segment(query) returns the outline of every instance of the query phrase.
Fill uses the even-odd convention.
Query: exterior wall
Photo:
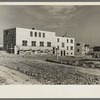
[[[79,43],[75,43],[75,55],[84,56],[86,54],[88,54],[89,50],[89,45],[86,44],[82,42],[77,42]]]
[[[100,58],[100,46],[97,46],[93,47],[93,57],[96,58]]]
[[[45,52],[46,53],[50,52],[49,53],[57,54],[56,53],[60,56],[74,56],[75,47],[74,46],[75,41],[74,38],[67,37],[63,37],[55,36],[55,32],[51,32],[32,29],[18,28],[12,28],[14,29],[9,29],[4,31],[4,48],[7,52],[8,50],[8,49],[6,45],[7,45],[8,41],[10,46],[10,44],[14,45],[11,47],[11,46],[8,48],[13,48],[13,52],[11,50],[10,53],[13,53],[17,54],[19,50],[22,51],[20,50],[25,51],[30,50],[37,53],[39,52],[39,53],[43,52],[43,53]],[[27,45],[25,46],[24,47],[22,41],[27,41]],[[36,46],[32,46],[32,41],[36,41]],[[44,42],[44,46],[40,46],[40,42]],[[9,31],[9,35],[6,36],[5,33],[7,31]],[[47,42],[50,42],[51,44],[51,46],[47,46]],[[37,36],[35,36],[35,32],[37,32]],[[45,33],[45,37],[43,37],[43,33]],[[64,47],[62,47],[62,43],[64,43]],[[39,33],[41,33],[41,37],[40,38]],[[57,51],[56,48],[58,48],[59,45],[59,49]],[[59,37],[59,43],[57,40]],[[31,33],[32,31],[32,36],[30,35]],[[72,39],[72,44],[71,42]],[[72,46],[72,50],[71,48]]]
[[[51,50],[49,51],[53,50],[53,47],[56,47],[55,32],[51,32],[38,30],[27,29],[21,28],[16,28],[16,45],[19,46],[20,49],[25,50],[31,49],[34,50],[40,50],[44,51],[47,50]],[[25,40],[27,41],[27,46],[22,46],[22,41]],[[31,43],[32,41],[36,41],[36,46],[32,46]],[[47,42],[51,42],[51,47],[47,47]],[[40,46],[40,42],[44,42],[44,46],[42,47]],[[31,38],[30,33],[31,32],[33,32],[33,36]],[[34,36],[35,32],[37,32],[37,37]],[[41,37],[39,37],[39,31],[41,33]],[[43,33],[45,33],[45,37],[43,37]]]
[[[76,43],[75,44],[75,55],[80,55],[78,56],[85,55],[84,47],[84,43],[80,42]]]
[[[14,47],[16,44],[16,29],[14,28],[12,29],[10,29],[4,30],[4,35],[3,33],[4,37],[3,42],[3,46],[6,51],[10,53],[14,53]]]
[[[59,56],[74,56],[74,41],[75,41],[74,38],[64,37],[60,37],[56,36],[56,49],[57,47],[58,49],[57,51]],[[62,47],[62,43],[64,43],[64,47]],[[71,50],[71,47],[73,47],[73,50]],[[59,39],[59,43],[57,40],[57,39]],[[71,43],[71,39],[73,42],[73,43]],[[67,42],[68,39],[68,44]],[[59,45],[59,48],[58,47]],[[67,48],[68,48],[68,49],[67,50]],[[64,55],[64,53],[65,53],[65,54]]]
[[[85,54],[88,54],[90,50],[90,47],[89,46],[85,46]]]

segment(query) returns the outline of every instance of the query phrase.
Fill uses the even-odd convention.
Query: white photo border
[[[100,85],[1,85],[0,88],[0,98],[100,98]],[[100,2],[0,2],[0,5],[52,5],[50,6],[55,5],[100,5]]]

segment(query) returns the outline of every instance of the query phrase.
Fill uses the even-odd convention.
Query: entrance
[[[61,57],[63,55],[63,51],[61,49]]]
[[[64,57],[65,55],[65,49],[64,51]]]

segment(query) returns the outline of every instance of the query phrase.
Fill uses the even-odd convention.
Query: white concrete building
[[[74,56],[74,40],[75,42],[74,38],[66,37],[60,37],[56,36],[56,43],[57,41],[56,46],[58,49],[58,55],[61,56]]]
[[[10,29],[4,30],[4,49],[9,52],[12,53],[10,52],[15,53],[17,53],[17,50],[33,50],[34,53],[42,52],[46,52],[51,51],[54,46],[55,48],[56,43],[55,38],[55,32],[42,31],[40,30],[20,28],[12,28],[14,29]]]
[[[18,54],[20,50],[21,51],[27,51],[31,50],[32,52],[36,54],[37,53],[45,53],[43,54],[51,53],[56,54],[56,51],[58,52],[57,54],[60,56],[74,56],[74,38],[64,37],[60,37],[56,36],[56,33],[54,32],[45,31],[33,29],[19,28],[18,27],[16,28],[8,29],[4,30],[4,43],[3,45],[5,50],[9,52],[9,53],[13,53]],[[55,49],[58,48],[58,50]],[[58,41],[59,38],[59,43]]]

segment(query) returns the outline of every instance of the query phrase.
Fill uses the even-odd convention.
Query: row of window
[[[64,55],[65,56],[66,55],[65,51],[61,51],[61,56]],[[74,53],[67,53],[67,55],[71,55],[70,54],[72,55]],[[59,56],[59,53],[58,54]]]
[[[22,41],[22,46],[27,46],[28,42],[25,40]],[[36,41],[31,41],[31,46],[36,46]],[[43,47],[44,46],[44,42],[40,41],[40,46]],[[47,42],[47,47],[51,47],[51,42]]]
[[[67,46],[67,50],[73,50],[73,46],[69,46],[71,47]],[[59,51],[59,46],[57,46],[57,47]]]
[[[66,54],[69,55],[69,53]],[[71,55],[73,54],[72,52]]]
[[[45,33],[38,32],[40,33],[34,32],[34,37],[38,37],[36,36],[45,38]],[[33,31],[30,31],[30,37],[33,37]]]
[[[66,47],[65,46],[65,43],[63,41],[62,43],[62,48]],[[69,46],[67,46],[67,50],[69,50]],[[73,50],[73,46],[71,46],[71,50]]]
[[[67,39],[66,42],[69,43],[73,43],[73,39],[69,39],[71,40]],[[58,43],[60,41],[58,37],[57,40]]]

